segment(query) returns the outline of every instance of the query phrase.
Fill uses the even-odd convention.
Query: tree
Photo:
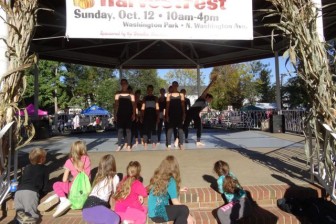
[[[195,69],[177,69],[169,71],[165,76],[165,78],[168,82],[170,86],[173,81],[177,81],[178,82],[180,87],[182,87],[186,89],[187,93],[196,92],[197,92],[197,70]],[[200,85],[204,85],[204,78],[201,72],[200,77]]]
[[[159,89],[161,88],[165,88],[167,84],[166,83],[166,82],[159,77],[156,69],[146,69],[138,70],[135,69],[131,70],[126,70],[124,76],[122,76],[128,80],[129,84],[133,89],[133,91],[140,90],[141,90],[142,95],[146,95],[147,86],[149,85],[153,85],[154,87],[154,94],[157,95],[159,94]]]
[[[227,106],[231,105],[235,108],[241,108],[244,97],[244,95],[242,94],[241,77],[244,71],[243,68],[245,67],[241,64],[235,64],[233,65],[228,65],[215,67],[210,74],[216,73],[219,75],[215,84],[211,88],[210,92],[214,97],[211,105],[213,109],[222,110],[227,109]]]
[[[297,76],[294,77],[290,78],[289,78],[285,85],[282,87],[283,103],[284,103],[288,104],[290,108],[294,109],[298,107],[307,107],[309,102],[307,86],[303,80]]]
[[[271,71],[268,67],[269,65],[262,64],[264,65],[259,74],[259,81],[257,84],[257,90],[259,94],[260,100],[262,102],[273,102],[275,99],[274,94],[272,94],[272,86],[270,81],[270,77]]]
[[[69,101],[61,101],[60,104],[61,108],[65,108],[69,106],[79,106],[82,108],[88,107],[90,103],[93,104],[97,103],[99,100],[100,104],[105,97],[110,98],[114,98],[112,94],[108,94],[102,98],[102,92],[104,88],[107,93],[111,92],[111,87],[109,87],[105,84],[106,80],[110,80],[108,83],[112,84],[112,90],[117,91],[115,84],[109,79],[115,79],[115,83],[117,80],[113,70],[109,69],[96,67],[79,65],[75,64],[64,64],[65,73],[63,77],[63,82],[65,86],[66,93],[69,97]],[[97,92],[99,89],[99,99],[96,97],[98,96]],[[113,105],[106,104],[109,108]]]
[[[96,91],[96,102],[98,105],[111,112],[113,111],[114,99],[115,94],[119,88],[119,80],[115,78],[110,78],[105,80],[98,86],[98,87]]]
[[[38,96],[39,106],[49,111],[49,113],[54,113],[54,100],[56,92],[60,95],[62,95],[62,90],[64,86],[61,82],[61,77],[64,72],[60,70],[61,66],[58,62],[44,60],[40,60],[38,64],[38,81],[39,85],[38,92]],[[31,103],[34,103],[34,93],[35,95],[34,86],[34,69],[32,68],[26,71],[27,81],[27,87],[25,93],[23,97],[23,102],[21,102],[21,106],[23,107]],[[66,96],[64,100],[69,100]]]

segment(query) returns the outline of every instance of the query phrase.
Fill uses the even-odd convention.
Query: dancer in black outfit
[[[178,92],[177,87],[178,89],[178,82],[174,81],[172,85],[172,92],[168,94],[167,98],[166,113],[166,121],[168,122],[167,145],[168,150],[172,149],[171,148],[171,139],[174,127],[178,129],[179,145],[180,149],[182,150],[184,149],[183,142],[184,133],[183,132],[183,123],[185,116],[185,114],[184,95]]]
[[[158,137],[158,144],[160,143],[161,139],[161,134],[163,127],[164,122],[165,124],[165,136],[167,136],[167,127],[164,119],[165,113],[166,103],[165,90],[166,89],[162,88],[160,90],[160,97],[158,98],[159,110],[159,119],[157,135]]]
[[[120,83],[121,85],[121,91],[118,92],[115,96],[115,110],[114,108],[116,123],[117,121],[118,137],[118,147],[116,151],[120,151],[122,146],[121,142],[123,137],[123,131],[126,130],[126,136],[125,147],[127,151],[131,151],[131,133],[132,121],[135,120],[135,113],[136,109],[135,104],[135,99],[133,94],[129,92],[128,87],[128,81],[125,79],[121,79]]]
[[[153,149],[156,145],[157,141],[157,125],[159,121],[159,109],[158,98],[152,94],[154,89],[153,85],[148,85],[147,88],[147,95],[143,98],[142,109],[141,107],[143,122],[143,134],[144,146],[147,150],[148,140],[151,139],[153,145]]]
[[[140,99],[141,97],[141,92],[142,91],[138,90],[136,91],[135,92],[135,97],[136,113],[136,117],[134,121],[132,123],[132,140],[135,139],[134,147],[136,147],[139,143],[143,144],[143,133],[141,119],[141,114],[142,100]]]
[[[202,94],[189,109],[186,114],[186,118],[183,127],[184,130],[186,143],[188,143],[188,128],[192,119],[194,122],[194,126],[197,130],[197,138],[196,145],[198,146],[202,146],[205,144],[200,141],[201,138],[202,126],[200,115],[200,112],[212,101],[213,97],[210,93],[209,95],[208,92],[212,84],[214,84],[215,80],[214,78],[203,92]]]

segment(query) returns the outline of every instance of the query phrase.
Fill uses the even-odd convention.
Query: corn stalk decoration
[[[31,42],[35,28],[36,22],[36,15],[38,8],[37,0],[16,0],[8,4],[4,1],[0,0],[0,7],[5,11],[7,18],[0,18],[2,22],[6,22],[8,29],[8,38],[0,40],[0,41],[4,41],[7,46],[6,56],[9,62],[8,70],[4,74],[0,74],[0,130],[8,123],[16,120],[13,130],[12,139],[16,150],[29,142],[33,137],[35,133],[33,126],[28,124],[28,117],[26,112],[24,122],[21,121],[19,114],[18,102],[21,100],[26,88],[26,79],[24,71],[36,62],[35,55],[29,53],[30,42]],[[2,148],[5,155],[8,154],[9,143],[7,134],[2,141]],[[19,135],[21,124],[25,128],[29,138],[24,140]],[[2,168],[4,167],[0,167],[0,173]]]
[[[334,186],[336,174],[335,170],[336,160],[336,155],[335,140],[332,133],[335,133],[336,123],[336,88],[331,71],[325,43],[321,42],[316,28],[316,24],[319,10],[311,0],[267,0],[273,4],[274,9],[267,10],[268,17],[275,16],[281,19],[278,23],[266,25],[280,31],[280,35],[289,40],[289,47],[284,54],[288,56],[290,61],[296,70],[299,77],[305,81],[309,93],[310,109],[308,114],[305,119],[305,127],[306,143],[305,147],[307,158],[312,168],[311,172],[315,174],[326,188],[330,188],[328,192],[330,193],[334,192]],[[309,138],[314,140],[313,144],[309,144]],[[313,162],[312,156],[318,162]]]

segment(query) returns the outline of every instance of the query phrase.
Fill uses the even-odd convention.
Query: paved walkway
[[[203,147],[196,147],[195,142],[195,133],[191,131],[189,144],[185,144],[186,150],[181,151],[173,147],[171,151],[167,151],[165,145],[162,143],[154,149],[149,145],[148,150],[144,150],[143,146],[139,145],[131,152],[122,151],[116,152],[116,132],[90,133],[54,137],[46,140],[34,141],[24,148],[20,154],[20,165],[23,166],[27,162],[27,153],[34,147],[42,147],[47,149],[48,153],[47,164],[51,172],[51,180],[55,181],[60,179],[62,174],[62,166],[67,158],[67,154],[71,143],[76,140],[84,140],[87,144],[89,154],[92,161],[93,174],[97,171],[99,160],[105,153],[111,153],[115,156],[117,163],[117,171],[124,174],[128,162],[132,160],[138,160],[142,165],[142,175],[144,179],[144,184],[148,184],[150,178],[153,174],[154,169],[156,168],[164,157],[170,154],[175,155],[178,159],[182,177],[183,185],[189,187],[208,187],[216,176],[212,169],[215,162],[220,159],[227,161],[230,165],[232,170],[243,185],[255,185],[293,183],[300,184],[307,183],[309,179],[309,168],[306,164],[306,160],[303,147],[304,139],[302,136],[281,133],[277,134],[255,131],[239,131],[231,132],[226,130],[214,129],[205,129],[202,138],[206,145]]]

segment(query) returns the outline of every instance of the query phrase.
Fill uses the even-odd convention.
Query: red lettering
[[[220,4],[220,9],[225,9],[225,4],[226,0],[219,0]]]
[[[218,2],[217,4],[218,0],[207,0],[207,8],[210,10],[214,10],[218,8]]]
[[[170,1],[168,0],[162,0],[163,4],[162,2],[162,7],[165,8],[171,8],[172,6]]]
[[[102,6],[113,7],[128,7],[132,8],[135,4],[136,5],[135,7],[145,8],[148,7],[156,9],[157,8],[161,7],[166,9],[173,8],[173,7],[179,9],[189,9],[190,7],[190,3],[191,5],[192,3],[194,8],[199,10],[208,9],[208,10],[225,9],[225,6],[226,0],[181,0],[177,1],[173,0],[100,0],[100,5]]]
[[[152,8],[158,8],[159,6],[160,5],[156,3],[161,1],[159,0],[150,0],[151,3],[148,5]]]
[[[198,9],[204,9],[205,7],[205,1],[203,0],[195,0],[195,8]]]
[[[108,0],[108,6],[114,6],[114,0]],[[101,0],[101,6],[106,6],[106,0]]]
[[[128,7],[128,3],[127,0],[117,0],[116,2],[116,6],[119,7]]]
[[[185,9],[189,9],[189,4],[190,0],[185,0],[183,7]]]

